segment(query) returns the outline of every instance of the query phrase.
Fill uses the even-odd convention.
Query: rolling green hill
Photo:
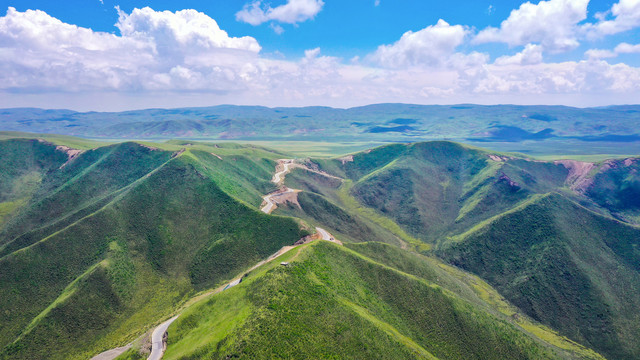
[[[358,153],[345,158],[315,161],[322,170],[350,179],[343,186],[343,190],[362,204],[393,220],[412,236],[428,243],[437,243],[448,237],[464,231],[482,221],[508,210],[533,194],[546,192],[563,187],[570,171],[562,165],[500,155],[450,142],[430,142],[405,145],[396,144],[377,148],[371,151]]]
[[[63,167],[54,166],[44,176],[33,196],[14,212],[5,233],[14,234],[24,233],[17,238],[5,237],[0,266],[0,301],[3,311],[0,315],[0,342],[3,358],[84,358],[110,346],[132,339],[197,291],[214,286],[252,264],[306,235],[294,220],[265,215],[224,192],[215,180],[218,169],[210,169],[212,161],[198,151],[173,152],[150,148],[134,143],[124,144],[84,152]],[[58,152],[50,151],[51,156],[60,163]],[[40,146],[33,141],[26,141],[23,146]],[[256,171],[255,179],[269,175]],[[237,173],[241,173],[244,165],[238,165]],[[228,171],[227,177],[240,176]]]
[[[640,223],[640,160],[631,158],[622,160],[608,160],[601,165],[590,183],[585,190],[586,195],[599,205],[609,210],[612,215],[626,221]]]
[[[564,348],[557,347],[525,331],[510,318],[496,313],[460,280],[428,260],[380,243],[368,243],[346,248],[325,242],[307,244],[277,259],[290,262],[288,267],[275,265],[250,273],[240,285],[196,304],[186,310],[169,329],[170,337],[165,359],[284,358],[318,358],[395,359],[400,358],[441,359],[570,358],[599,358],[597,354],[548,332],[544,332]],[[448,290],[437,282],[458,291]]]
[[[510,301],[533,318],[554,328],[572,339],[595,349],[612,359],[633,359],[640,356],[640,347],[637,341],[640,330],[640,260],[640,229],[594,214],[559,195],[553,194],[538,198],[507,214],[499,216],[443,246],[441,255],[455,265],[475,273],[485,279]]]
[[[335,189],[305,186],[307,190],[331,200],[337,193],[355,200],[369,209],[368,218],[383,224],[391,220],[412,236],[434,246],[437,254],[450,263],[481,276],[509,300],[533,318],[610,357],[631,359],[639,356],[636,339],[640,332],[640,315],[637,311],[640,285],[639,258],[640,231],[638,227],[608,218],[608,213],[632,223],[636,219],[635,186],[638,181],[637,159],[611,160],[577,168],[576,163],[535,161],[525,158],[493,153],[448,142],[431,142],[405,145],[391,145],[336,159],[314,161],[319,168],[349,179]],[[335,201],[345,209],[353,208],[348,201]],[[416,246],[423,252],[430,248]]]
[[[105,139],[192,139],[249,141],[296,142],[295,146],[307,146],[302,142],[349,142],[364,143],[415,142],[447,139],[466,142],[500,151],[515,151],[541,155],[564,155],[579,156],[587,154],[631,155],[640,153],[640,134],[637,127],[640,109],[638,105],[583,108],[560,106],[477,105],[471,104],[446,105],[374,104],[366,106],[344,109],[325,107],[273,108],[258,106],[240,106],[224,105],[198,108],[150,109],[113,113],[25,108],[0,109],[0,120],[4,131],[60,134]]]
[[[336,158],[295,159],[297,165],[286,176],[284,185],[300,191],[270,216],[259,211],[264,196],[279,189],[271,180],[278,160],[294,156],[259,146],[188,141],[101,143],[61,136],[33,136],[0,139],[0,359],[84,359],[137,340],[120,359],[144,359],[149,331],[167,317],[181,315],[170,328],[166,359],[237,358],[281,358],[602,359],[633,359],[640,356],[640,229],[638,225],[638,159],[631,158],[590,163],[571,161],[540,161],[520,155],[499,153],[447,141],[388,145]],[[247,273],[253,265],[308,235],[315,226],[329,230],[344,246],[322,241],[307,242]],[[214,295],[211,291],[244,274],[240,285]],[[413,126],[400,121],[387,126]]]

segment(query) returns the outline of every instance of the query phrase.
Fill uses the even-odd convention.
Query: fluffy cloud
[[[202,13],[192,10],[185,10],[177,12],[156,12],[149,8],[135,9],[130,15],[120,11],[117,25],[122,36],[99,32],[63,23],[43,12],[30,10],[21,13],[9,7],[6,16],[0,18],[0,59],[2,88],[30,92],[55,88],[67,91],[84,91],[94,89],[128,90],[133,91],[141,89],[190,89],[227,90],[235,88],[235,73],[231,68],[248,61],[254,61],[260,49],[258,42],[251,37],[233,38],[219,28],[214,20]]]
[[[618,54],[613,51],[609,50],[597,49],[590,49],[585,52],[585,56],[590,59],[598,59],[613,58],[617,56],[617,55]]]
[[[262,0],[258,0],[244,6],[242,10],[236,13],[236,19],[250,24],[256,26],[269,21],[275,21],[283,23],[294,24],[312,19],[322,10],[324,3],[322,0],[287,0],[286,4],[278,6],[274,8],[268,5],[263,5]]]
[[[497,65],[529,65],[538,64],[542,62],[543,58],[543,48],[539,45],[531,44],[527,44],[524,49],[520,52],[512,56],[503,56],[496,59],[494,63]]]
[[[416,32],[409,31],[403,34],[401,38],[396,42],[390,45],[382,45],[370,56],[370,60],[382,66],[393,68],[422,65],[431,66],[438,66],[442,65],[458,46],[462,44],[468,32],[466,28],[460,25],[451,26],[445,21],[441,19],[435,25],[429,26]]]
[[[592,37],[598,37],[606,35],[611,35],[627,31],[640,26],[640,0],[620,0],[619,2],[613,5],[610,11],[605,14],[600,14],[600,21],[595,24],[586,24],[583,29]],[[606,19],[608,15],[612,15],[613,19],[608,20]]]
[[[640,44],[633,45],[626,43],[621,43],[616,46],[614,50],[591,49],[585,52],[585,54],[588,58],[593,59],[615,58],[620,54],[640,53]]]
[[[531,43],[541,44],[545,50],[553,52],[561,52],[571,50],[579,46],[578,37],[578,23],[586,19],[589,0],[551,0],[547,1],[540,1],[537,5],[529,2],[523,4],[517,9],[512,11],[509,17],[501,23],[499,28],[490,27],[479,32],[475,38],[473,43],[503,42],[515,47]]]
[[[589,94],[615,93],[622,94],[630,92],[637,93],[640,89],[640,69],[621,64],[611,65],[601,60],[587,60],[589,61],[554,63],[541,63],[524,68],[512,65],[508,66],[499,66],[491,65],[487,66],[487,76],[476,84],[473,92],[481,94],[539,95],[552,94],[556,96],[571,94],[578,94],[585,97]]]
[[[157,12],[147,8],[133,10],[131,14],[119,12],[118,35],[94,31],[64,23],[41,11],[19,12],[11,7],[0,21],[0,106],[35,105],[23,99],[58,99],[54,106],[69,106],[59,101],[71,101],[93,93],[100,98],[117,94],[121,97],[103,106],[110,111],[122,101],[129,101],[128,107],[204,105],[222,102],[275,105],[321,105],[347,106],[381,102],[445,103],[460,102],[567,103],[577,105],[591,105],[637,98],[640,93],[640,69],[622,64],[611,65],[595,54],[587,60],[549,64],[543,62],[543,51],[547,51],[543,42],[526,43],[518,54],[500,57],[490,64],[488,54],[461,51],[470,32],[468,28],[443,21],[415,32],[407,32],[394,43],[380,46],[375,52],[350,62],[323,54],[319,48],[307,50],[302,58],[294,60],[276,59],[260,53],[260,44],[252,37],[230,37],[213,19],[197,11]],[[639,52],[639,46],[624,43],[609,51],[613,54]],[[87,102],[74,107],[97,107]],[[586,99],[595,99],[596,103],[585,103]],[[201,99],[196,104],[188,99]]]
[[[640,44],[633,45],[631,44],[625,43],[621,43],[615,48],[615,52],[619,54],[622,53],[640,53]]]
[[[220,29],[216,21],[203,13],[191,9],[174,12],[169,11],[157,12],[148,7],[141,9],[134,9],[131,14],[126,14],[118,8],[119,19],[116,25],[123,38],[128,38],[145,41],[154,44],[158,52],[176,51],[180,52],[193,51],[207,51],[220,48],[236,49],[259,52],[261,48],[257,41],[251,37],[232,38],[225,31]]]

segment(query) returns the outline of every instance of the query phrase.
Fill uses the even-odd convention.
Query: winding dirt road
[[[277,161],[276,172],[271,181],[282,188],[263,197],[264,202],[261,211],[267,214],[269,214],[277,208],[278,199],[283,202],[290,198],[293,194],[294,197],[296,193],[301,191],[283,186],[285,175],[291,171],[291,169],[294,165],[294,161],[291,159],[281,159]]]
[[[311,169],[299,164],[295,164],[294,160],[290,159],[283,159],[278,161],[275,174],[272,179],[272,182],[281,186],[279,190],[263,197],[266,203],[261,209],[262,212],[269,214],[277,207],[277,198],[287,196],[302,190],[292,189],[282,186],[286,173],[289,173],[292,167],[299,167],[315,173],[339,179],[331,175]],[[157,326],[153,331],[152,336],[152,348],[148,360],[158,360],[162,359],[166,348],[165,335],[169,326],[181,315],[179,314]],[[221,292],[239,284],[246,273],[248,273],[262,265],[271,261],[300,245],[294,245],[290,246],[285,246],[272,255],[256,264],[241,275],[235,278],[227,284],[209,292],[198,296],[197,299],[207,297]],[[90,360],[112,360],[130,348],[132,344],[128,344],[127,346],[106,351],[94,357]],[[342,242],[334,238],[329,232],[316,226],[316,230],[321,239],[342,245]]]
[[[269,214],[277,208],[277,203],[283,203],[287,201],[292,201],[297,204],[297,193],[301,191],[296,189],[291,189],[287,187],[283,187],[277,191],[263,197],[264,204],[261,209],[262,212]]]
[[[316,227],[316,231],[321,235],[321,239],[324,240],[336,243],[340,245],[342,245],[344,244],[340,241],[334,238],[330,233],[323,229],[318,227]]]
[[[90,359],[91,360],[113,360],[126,351],[130,348],[131,348],[132,344],[128,344],[128,345],[121,347],[109,350],[99,354]]]
[[[177,315],[161,324],[153,331],[152,336],[152,349],[151,353],[148,358],[148,360],[160,360],[162,357],[166,348],[164,338],[168,328],[178,317],[180,315]]]
[[[289,201],[297,204],[297,193],[301,192],[302,190],[288,188],[284,184],[285,176],[290,172],[292,168],[298,168],[327,177],[339,180],[344,180],[340,178],[321,171],[310,168],[303,164],[297,163],[292,159],[281,159],[277,161],[276,170],[271,182],[279,186],[279,189],[263,197],[263,204],[261,207],[261,211],[267,214],[269,214],[275,210],[278,204],[281,204]]]
[[[279,184],[284,181],[284,176],[289,172],[291,168],[294,164],[294,160],[292,159],[280,159],[282,160],[278,160],[278,164],[276,165],[276,169],[277,169],[281,166],[282,166],[282,170],[276,172],[272,178],[272,182],[276,184]]]

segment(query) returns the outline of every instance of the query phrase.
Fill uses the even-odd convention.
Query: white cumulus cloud
[[[283,23],[294,24],[312,19],[322,10],[324,3],[322,0],[287,0],[287,3],[273,8],[269,5],[263,4],[261,0],[257,0],[244,6],[243,9],[236,13],[236,19],[250,24],[256,26],[269,21],[275,21]]]
[[[619,53],[640,53],[640,44],[633,45],[631,44],[626,43],[622,43],[615,47],[615,52]]]
[[[148,7],[141,9],[134,9],[131,14],[127,14],[118,8],[119,19],[116,25],[124,38],[130,38],[153,42],[156,46],[158,51],[205,51],[218,48],[240,49],[255,52],[259,52],[261,48],[257,41],[251,37],[244,37],[236,38],[228,36],[227,32],[221,29],[215,20],[203,13],[191,9],[174,12],[166,11],[158,12]]]
[[[618,3],[614,4],[610,10],[604,14],[599,14],[600,21],[595,24],[586,24],[584,28],[590,37],[598,37],[615,34],[627,31],[640,26],[640,0],[620,0]],[[612,19],[607,20],[608,15],[612,15]]]
[[[401,38],[393,44],[387,45],[381,45],[374,53],[370,55],[370,60],[382,66],[392,68],[423,65],[430,66],[439,66],[447,62],[450,57],[458,46],[462,44],[468,32],[466,28],[460,25],[451,25],[441,19],[436,24],[415,32],[409,31],[403,34]]]
[[[612,50],[595,49],[591,49],[585,52],[585,54],[588,58],[593,59],[615,58],[620,54],[629,54],[640,53],[640,44],[633,45],[626,43],[621,43]]]
[[[260,44],[251,37],[231,38],[209,17],[194,10],[156,12],[150,8],[136,9],[129,15],[119,10],[119,19],[116,25],[120,30],[120,36],[66,24],[42,11],[30,10],[21,12],[9,7],[6,15],[0,19],[0,88],[26,92],[41,91],[54,88],[66,91],[81,91],[95,89],[104,89],[133,91],[143,89],[202,89],[225,90],[233,89],[235,79],[227,70],[237,63],[254,60],[260,50]]]
[[[127,107],[206,105],[221,103],[280,105],[320,105],[349,106],[383,102],[443,103],[466,102],[497,103],[560,103],[583,106],[636,101],[640,94],[640,69],[623,64],[610,64],[604,60],[608,54],[639,53],[640,45],[623,43],[610,50],[594,50],[585,60],[545,64],[543,54],[550,50],[542,38],[519,45],[517,50],[490,63],[488,54],[466,49],[471,30],[463,25],[451,25],[442,20],[419,31],[409,31],[391,44],[382,45],[371,54],[354,57],[351,61],[323,54],[319,48],[308,49],[300,59],[288,60],[281,56],[263,54],[257,40],[250,37],[231,37],[208,15],[192,10],[158,12],[149,8],[135,9],[129,14],[120,11],[117,25],[120,34],[100,32],[64,23],[42,11],[32,10],[21,12],[9,7],[6,16],[0,17],[0,106],[71,106],[75,108],[113,110],[125,102]]]
[[[590,0],[548,0],[533,4],[529,2],[524,3],[517,9],[513,10],[508,18],[502,22],[499,28],[489,27],[479,32],[474,39],[474,43],[503,42],[515,47],[532,43],[541,44],[545,50],[553,52],[561,52],[571,50],[579,46],[578,35],[578,23],[587,18],[587,6]]]
[[[614,51],[601,49],[590,49],[585,52],[585,56],[590,59],[598,59],[613,58],[617,57],[618,54]]]
[[[524,49],[520,52],[514,55],[510,56],[503,56],[496,59],[494,63],[497,65],[529,65],[538,64],[542,62],[543,58],[543,50],[540,45],[532,44],[527,44]]]

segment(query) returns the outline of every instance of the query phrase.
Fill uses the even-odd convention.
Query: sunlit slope
[[[123,143],[90,150],[80,154],[71,161],[51,171],[42,180],[39,187],[27,207],[23,210],[6,225],[0,234],[2,243],[6,244],[0,255],[4,255],[35,242],[96,211],[114,198],[120,191],[169,160],[173,156],[171,152],[153,150],[135,143]],[[0,149],[5,149],[1,144]]]
[[[304,245],[279,259],[290,263],[288,267],[273,265],[265,271],[258,270],[248,275],[240,285],[192,306],[169,328],[169,343],[165,359],[285,358],[424,359],[490,359],[599,358],[597,354],[530,323],[530,329],[538,329],[561,347],[556,347],[526,331],[509,317],[497,312],[472,289],[471,283],[481,286],[481,281],[474,280],[456,270],[443,268],[435,261],[386,245],[371,243],[351,246],[353,250],[326,242]],[[485,293],[491,293],[492,289],[485,287]]]
[[[333,233],[344,241],[356,242],[369,241],[377,241],[401,245],[403,240],[391,231],[380,224],[364,216],[351,206],[356,201],[339,190],[343,187],[343,180],[316,173],[303,169],[295,168],[286,176],[285,185],[291,188],[303,190],[297,194],[297,203],[288,203],[280,205],[274,213],[298,217],[310,223],[330,229]]]
[[[205,155],[187,150],[175,152],[146,147],[133,143],[127,143],[83,153],[62,168],[54,167],[41,181],[34,197],[12,216],[13,224],[24,224],[24,230],[41,236],[31,236],[29,243],[10,248],[16,241],[9,241],[0,260],[0,333],[1,357],[9,359],[49,358],[54,359],[87,358],[101,351],[132,340],[198,290],[215,286],[285,245],[291,244],[306,234],[294,220],[265,215],[222,190],[217,183],[222,167],[215,167]],[[36,229],[39,217],[48,219],[51,213],[51,224],[43,230]],[[56,205],[42,206],[44,200]],[[158,159],[156,168],[151,165],[153,159]],[[138,171],[128,177],[129,169]],[[88,158],[93,152],[103,154]],[[100,206],[91,207],[102,198]],[[257,173],[256,179],[268,175]]]
[[[19,139],[13,139],[0,142],[0,226],[4,226],[11,216],[31,199],[45,176],[50,172],[63,165],[67,160],[67,155],[54,147],[35,140]]]
[[[439,254],[455,265],[475,273],[485,279],[510,301],[533,318],[559,330],[563,334],[596,350],[613,359],[637,359],[640,355],[640,346],[637,340],[640,334],[640,229],[593,213],[556,194],[534,198],[526,204],[476,227],[471,231],[446,243]]]
[[[595,164],[568,162],[542,162],[516,156],[493,153],[448,142],[434,142],[417,144],[385,146],[338,159],[313,161],[321,169],[346,179],[333,187],[317,185],[309,174],[300,174],[304,179],[295,180],[306,189],[338,205],[349,214],[363,214],[380,224],[388,224],[391,219],[412,237],[437,246],[440,255],[453,264],[478,274],[529,315],[568,336],[613,358],[636,358],[638,354],[637,338],[640,334],[639,292],[640,278],[638,274],[640,233],[639,228],[605,217],[610,214],[633,223],[638,210],[635,197],[638,178],[638,159],[611,160]]]

